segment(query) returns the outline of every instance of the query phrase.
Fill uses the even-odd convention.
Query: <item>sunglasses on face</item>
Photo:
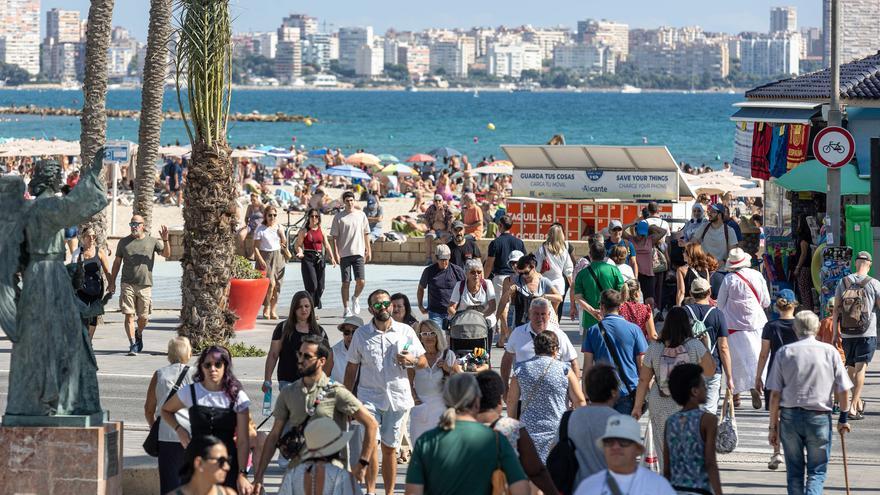
[[[205,461],[215,461],[220,469],[222,469],[225,467],[229,467],[231,466],[230,459],[227,457],[219,457],[215,458],[207,457],[203,459],[207,460]]]
[[[482,275],[483,271],[479,271],[475,270],[468,273],[471,275]]]
[[[320,215],[318,214],[313,214],[308,216],[311,218],[320,218]]]
[[[142,222],[130,222],[129,225],[131,228],[135,228],[143,224]]]
[[[387,309],[391,305],[391,301],[378,301],[380,302],[373,303],[371,306],[374,310],[379,311],[383,309]]]
[[[353,335],[354,331],[355,330],[342,330],[341,332],[343,336],[349,336]]]
[[[420,332],[419,335],[421,337],[436,337],[435,333],[432,331],[428,331],[426,332]]]
[[[212,369],[210,368],[219,369],[223,369],[224,365],[224,363],[220,361],[214,362],[210,361],[207,361],[202,364],[203,369]]]
[[[273,218],[277,217],[277,214],[267,214],[266,217],[269,218]]]
[[[603,440],[603,445],[606,447],[610,447],[616,444],[623,448],[627,448],[633,445],[635,443],[631,440],[616,438],[609,438]]]
[[[300,352],[301,351],[297,351],[297,357],[301,360],[305,361],[309,361],[316,358],[317,356],[312,354]]]

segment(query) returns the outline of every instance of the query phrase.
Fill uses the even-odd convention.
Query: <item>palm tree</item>
[[[88,16],[86,38],[86,52],[83,83],[84,103],[81,118],[81,135],[80,139],[81,155],[81,165],[89,164],[99,149],[105,144],[107,123],[106,102],[108,71],[108,51],[111,35],[114,0],[91,0]],[[106,213],[102,211],[91,218],[88,223],[96,230],[98,246],[106,245]],[[102,171],[102,179],[106,172]]]
[[[178,101],[192,149],[185,190],[183,254],[182,304],[180,334],[189,337],[197,349],[213,343],[225,343],[232,336],[235,317],[225,306],[234,250],[234,233],[237,220],[237,207],[227,132],[231,92],[232,46],[229,0],[179,0],[179,39],[176,52],[176,81]],[[186,106],[181,92],[186,92]]]
[[[145,219],[145,231],[150,232],[156,170],[155,164],[158,157],[163,119],[163,104],[164,88],[168,65],[168,43],[170,39],[172,11],[171,0],[151,0],[151,4],[145,61],[143,70],[142,87],[142,100],[139,127],[139,143],[134,211]]]

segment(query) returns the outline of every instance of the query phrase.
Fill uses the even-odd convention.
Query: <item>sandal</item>
[[[735,408],[739,408],[741,405],[741,400],[738,393],[733,396],[733,404]]]
[[[763,403],[760,392],[756,389],[752,388],[750,391],[753,409],[761,409]]]
[[[860,412],[856,411],[858,412],[852,413],[850,413],[848,417],[849,420],[862,420],[864,419],[864,415]]]
[[[862,414],[863,414],[866,408],[866,402],[862,399],[860,400],[861,404],[861,407],[857,407],[856,410],[857,413]]]

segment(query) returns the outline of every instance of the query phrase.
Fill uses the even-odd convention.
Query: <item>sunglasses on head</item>
[[[371,306],[373,309],[378,311],[384,309],[389,308],[387,307],[391,306],[391,301],[378,301],[380,302],[373,303]]]
[[[223,362],[221,361],[207,361],[202,364],[202,368],[209,369],[213,368],[217,369],[221,369],[225,366]]]
[[[214,458],[210,457],[205,457],[204,460],[209,461],[215,461],[220,469],[222,469],[225,467],[230,467],[231,465],[230,459],[227,457],[218,457]]]

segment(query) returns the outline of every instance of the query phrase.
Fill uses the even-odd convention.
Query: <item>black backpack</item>
[[[104,295],[104,284],[101,272],[101,266],[99,262],[86,264],[83,263],[81,252],[77,263],[78,267],[78,271],[81,270],[82,276],[78,291],[84,295],[94,298],[99,298]]]
[[[561,419],[559,435],[559,440],[549,453],[546,462],[546,466],[553,482],[559,492],[566,495],[572,494],[575,488],[574,484],[579,468],[575,447],[568,435],[568,425],[572,411],[566,411],[563,415]]]

